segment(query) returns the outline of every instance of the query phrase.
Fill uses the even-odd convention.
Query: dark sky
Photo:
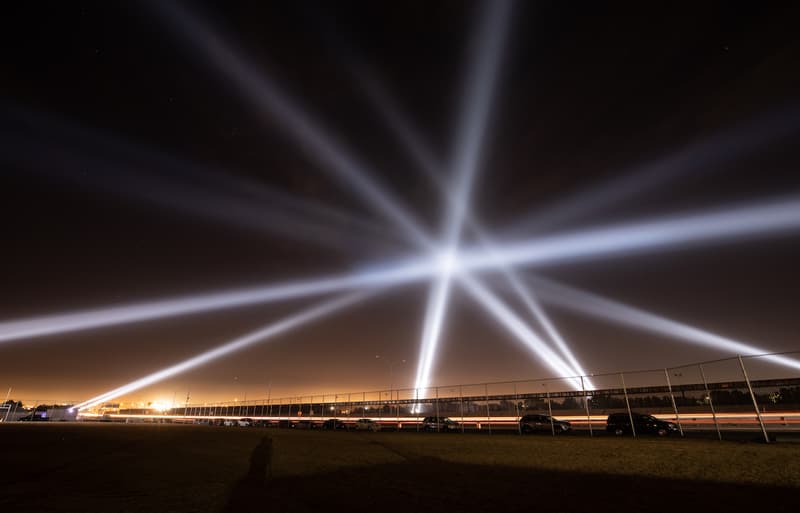
[[[74,2],[27,3],[7,8],[0,24],[3,70],[0,74],[0,291],[0,321],[341,272],[386,258],[415,254],[402,235],[300,145],[279,120],[261,115],[226,72],[183,36],[153,3]],[[800,56],[799,9],[779,3],[618,3],[516,2],[473,200],[475,211],[493,232],[525,237],[525,225],[579,192],[595,189],[691,148],[703,148],[667,171],[663,183],[568,222],[539,228],[549,232],[791,195],[798,193]],[[471,2],[290,2],[184,4],[250,64],[273,79],[435,234],[443,208],[439,194],[370,103],[362,82],[368,75],[391,97],[439,162],[450,161],[466,71],[482,4]],[[796,235],[785,235],[545,267],[542,274],[772,351],[798,349],[796,308],[800,286]],[[133,394],[130,401],[191,395],[198,401],[263,396],[271,382],[273,395],[361,390],[413,384],[427,287],[420,283],[394,290],[350,311]],[[302,300],[0,344],[0,385],[15,387],[14,396],[27,399],[81,400],[243,334],[310,303]],[[551,372],[502,331],[469,298],[456,291],[432,382],[444,384],[544,377]],[[586,368],[596,372],[678,365],[728,354],[547,308]],[[387,361],[407,359],[389,378]]]

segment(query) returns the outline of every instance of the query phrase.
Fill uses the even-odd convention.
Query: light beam
[[[452,278],[451,265],[459,260],[452,257],[458,249],[460,236],[479,162],[492,94],[498,71],[498,63],[510,13],[511,0],[496,0],[487,4],[488,13],[476,41],[477,59],[474,66],[470,71],[462,113],[463,118],[458,125],[452,174],[453,200],[446,203],[443,249],[438,260],[444,264],[439,275],[431,285],[426,308],[416,380],[414,386],[418,398],[420,391],[428,386],[433,363],[447,310],[447,304]]]
[[[470,270],[496,268],[499,264],[532,266],[592,259],[613,255],[641,253],[662,249],[674,249],[732,240],[764,236],[797,230],[800,226],[800,198],[790,197],[757,204],[700,213],[693,213],[573,232],[545,237],[535,238],[528,242],[496,245],[494,253],[472,249],[461,254],[462,269]]]
[[[462,272],[491,271],[502,265],[544,265],[548,263],[598,258],[615,254],[635,252],[643,253],[667,247],[674,248],[695,244],[707,244],[720,240],[767,236],[774,233],[787,232],[800,228],[800,199],[794,198],[748,206],[626,224],[498,246],[491,253],[480,247],[468,248],[457,254],[458,267]],[[363,271],[203,295],[187,296],[163,300],[0,322],[0,342],[164,318],[168,317],[309,296],[368,286],[400,284],[429,278],[439,273],[439,266],[429,258],[411,258],[387,262]]]
[[[439,190],[446,201],[451,202],[456,201],[441,173],[441,167],[427,145],[421,141],[409,120],[400,110],[375,77],[370,74],[363,65],[358,65],[351,62],[358,83],[364,89],[366,96],[419,167]],[[535,294],[525,286],[522,279],[514,268],[499,261],[497,267],[511,287],[513,291],[528,309],[573,368],[573,374],[582,375],[586,373],[564,339],[537,300]],[[465,224],[476,234],[480,248],[491,254],[494,250],[494,243],[473,212],[465,210]],[[447,252],[439,254],[440,268],[450,269],[445,261]]]
[[[407,210],[401,208],[398,201],[385,192],[369,174],[363,165],[345,152],[341,144],[337,142],[306,114],[290,96],[281,89],[278,84],[265,73],[251,66],[237,51],[197,18],[174,2],[155,2],[155,9],[190,42],[197,48],[202,49],[202,61],[212,63],[221,71],[226,82],[232,81],[253,106],[269,118],[280,121],[282,125],[323,169],[333,173],[336,178],[343,179],[363,198],[380,207],[380,212],[402,229],[405,235],[423,247],[428,244],[428,238]]]
[[[688,144],[677,151],[644,165],[639,165],[621,172],[619,177],[577,192],[569,197],[523,217],[505,229],[502,238],[530,236],[590,215],[606,207],[618,205],[627,199],[637,197],[684,177],[707,177],[727,169],[724,164],[737,161],[773,142],[795,136],[800,130],[800,105],[789,105],[699,141]]]
[[[112,390],[89,399],[75,406],[78,410],[85,409],[142,388],[187,371],[238,351],[269,339],[343,309],[365,299],[369,294],[364,291],[350,294],[327,301],[281,320],[270,324],[258,330],[235,339],[227,343],[165,368]]]
[[[432,265],[429,261],[409,260],[404,264],[400,263],[374,270],[263,286],[239,289],[209,294],[193,295],[156,301],[124,305],[9,321],[0,323],[0,343],[23,339],[53,335],[166,318],[176,316],[319,295],[343,290],[403,283],[427,277],[432,273]]]
[[[771,351],[715,334],[693,326],[666,318],[644,310],[537,276],[530,279],[540,293],[541,297],[551,303],[574,311],[652,332],[734,354],[763,354]],[[769,355],[764,357],[774,362],[796,369],[800,369],[800,361],[780,355]]]
[[[479,280],[469,275],[463,275],[459,277],[459,282],[469,294],[493,315],[508,331],[519,339],[535,353],[539,355],[547,366],[551,368],[560,377],[565,378],[577,390],[581,390],[581,383],[570,367],[544,343],[538,335],[532,330],[492,292],[481,284]],[[587,389],[593,388],[592,384],[587,382]]]
[[[165,153],[140,146],[77,124],[0,103],[0,136],[6,143],[0,147],[0,159],[14,164],[11,169],[21,168],[23,174],[38,173],[48,179],[95,191],[114,194],[127,200],[147,203],[185,215],[207,219],[227,226],[279,236],[348,253],[369,248],[398,249],[400,240],[382,225],[320,202],[298,197],[288,193],[242,177],[223,174],[220,170],[179,159]]]

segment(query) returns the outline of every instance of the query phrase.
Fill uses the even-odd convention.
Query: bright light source
[[[441,274],[448,275],[454,274],[458,271],[459,267],[458,255],[456,251],[452,250],[446,250],[439,253],[436,258],[438,264],[438,268]]]
[[[167,402],[159,401],[155,401],[151,404],[150,409],[158,411],[162,413],[170,409],[170,407]]]

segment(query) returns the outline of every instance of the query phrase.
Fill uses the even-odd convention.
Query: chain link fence
[[[567,430],[594,436],[606,433],[609,417],[629,420],[626,425],[634,437],[652,430],[648,423],[668,423],[677,434],[702,433],[720,438],[736,436],[737,432],[756,432],[768,442],[779,433],[800,432],[800,351],[789,352],[735,357],[668,368],[588,375],[572,377],[430,387],[418,390],[409,388],[184,405],[157,412],[146,408],[120,410],[118,404],[108,404],[80,414],[84,419],[103,418],[115,420],[254,424],[279,427],[344,429],[352,427],[400,431],[423,430],[499,433],[521,433],[539,429],[552,434]],[[0,410],[0,421],[21,420],[10,405]]]

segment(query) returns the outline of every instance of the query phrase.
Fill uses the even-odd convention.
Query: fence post
[[[486,402],[487,418],[487,422],[490,436],[492,433],[491,418],[489,402],[488,387],[488,383],[485,383],[485,396]]]
[[[670,377],[669,376],[668,369],[665,368],[664,371],[668,387],[669,392],[675,415],[676,422],[678,426],[681,437],[685,437],[682,428],[676,403],[671,385]]]
[[[593,431],[590,414],[589,405],[584,382],[584,377],[580,376],[581,385],[582,389],[586,413],[588,428],[589,426],[590,437],[593,437]]]
[[[400,390],[399,388],[394,392],[389,392],[395,394],[395,400],[394,398],[395,403],[396,415],[396,426],[397,432],[400,432],[400,419],[399,412],[400,404],[400,400],[399,395]]]
[[[761,413],[748,376],[743,362],[742,356],[738,354],[738,358],[741,368],[742,372],[750,394],[759,423],[766,443],[770,442],[768,434],[765,427]]]
[[[439,413],[439,386],[435,387],[435,400],[436,424],[436,431],[439,432],[440,430],[440,425],[441,421]]]
[[[517,418],[518,434],[520,435],[522,434],[521,425],[521,417],[519,407],[519,401],[517,389],[517,384],[515,381],[514,386],[515,406],[515,410]]]
[[[464,432],[464,414],[463,393],[463,386],[459,385],[460,410],[461,416],[461,429],[462,435]]]
[[[552,414],[551,400],[550,399],[549,388],[547,387],[547,383],[542,384],[545,388],[548,407],[548,411],[550,419],[551,429],[552,436],[555,436],[554,420]]]
[[[414,396],[415,398],[414,405],[412,408],[412,412],[415,417],[416,431],[419,432],[420,428],[419,416],[419,412],[421,408],[419,400],[419,388],[414,388]]]
[[[698,364],[699,369],[700,373],[711,409],[712,414],[712,418],[718,435],[718,439],[722,440],[721,432],[719,426],[713,402],[704,372],[703,364]]]
[[[634,422],[627,392],[627,390],[624,379],[624,373],[621,372],[620,375],[622,385],[627,409],[629,415],[629,419],[631,424],[632,435],[636,438],[637,436],[634,424]]]

